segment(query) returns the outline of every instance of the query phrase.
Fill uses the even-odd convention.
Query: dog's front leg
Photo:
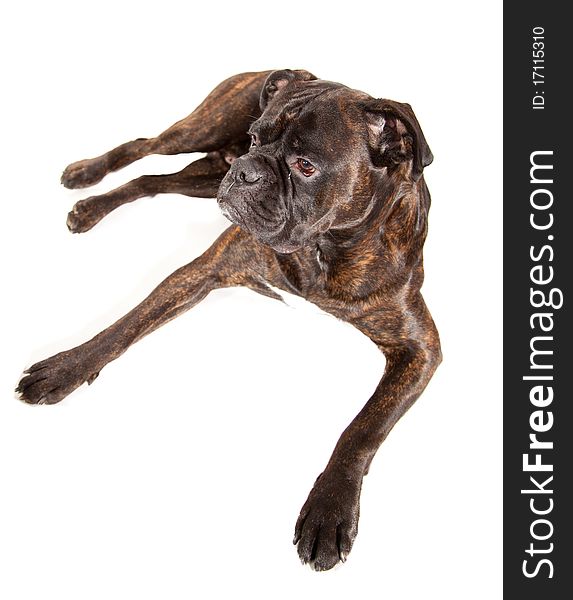
[[[316,481],[296,523],[294,541],[298,546],[298,553],[303,563],[310,563],[315,570],[327,570],[344,560],[350,551],[357,533],[360,493],[363,479],[378,448],[394,425],[421,393],[441,360],[439,337],[429,314],[419,297],[421,316],[414,325],[411,321],[413,311],[408,313],[409,323],[402,321],[401,327],[410,331],[410,337],[398,337],[400,343],[389,347],[377,337],[376,331],[389,323],[382,312],[379,317],[370,315],[367,320],[352,323],[376,342],[386,355],[386,365],[384,375],[371,398],[341,436],[325,469]]]
[[[225,231],[205,253],[189,264],[179,269],[166,279],[142,302],[125,316],[90,340],[74,348],[57,354],[30,367],[16,389],[21,399],[30,404],[52,404],[61,400],[85,382],[91,383],[105,365],[125,352],[129,346],[202,300],[213,289],[230,286],[245,285],[262,293],[277,297],[257,276],[265,257],[265,249],[254,243],[248,234],[233,226]]]

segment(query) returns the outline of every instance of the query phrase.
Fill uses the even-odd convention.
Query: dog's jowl
[[[177,174],[143,176],[105,194],[79,201],[67,217],[71,232],[87,232],[114,208],[143,196],[174,192],[196,197],[215,198],[232,224],[204,254],[173,273],[134,309],[88,342],[30,366],[16,389],[23,401],[32,404],[55,404],[85,382],[91,383],[107,363],[117,358],[135,342],[205,298],[212,289],[243,285],[275,299],[277,288],[299,295],[339,318],[352,323],[378,346],[386,358],[385,372],[369,400],[341,436],[323,473],[319,476],[296,522],[294,538],[301,560],[319,570],[328,570],[347,557],[357,533],[361,484],[374,454],[395,423],[420,395],[441,360],[439,336],[420,292],[423,279],[422,251],[426,235],[430,196],[422,173],[433,157],[410,105],[374,97],[333,82],[321,80],[303,69],[241,74],[222,82],[193,113],[155,138],[130,141],[100,156],[69,165],[61,177],[67,188],[82,188],[100,181],[105,175],[150,154],[206,153]]]

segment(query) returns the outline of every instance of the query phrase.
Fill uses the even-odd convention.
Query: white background
[[[0,17],[2,66],[2,351],[0,397],[0,597],[8,599],[289,598],[500,599],[501,595],[501,3],[417,2],[286,3],[272,2],[100,2],[23,2],[6,4]],[[301,301],[289,297],[290,308],[246,290],[217,291],[195,309],[146,338],[105,369],[92,387],[85,386],[57,406],[29,407],[14,399],[13,389],[24,366],[82,342],[121,316],[168,274],[206,249],[227,224],[213,201],[172,195],[145,199],[117,210],[89,233],[71,236],[64,223],[68,211],[77,199],[116,187],[140,174],[180,170],[190,157],[151,157],[110,176],[91,190],[68,192],[58,182],[67,163],[99,154],[127,140],[155,135],[190,112],[216,84],[234,72],[301,67],[377,96],[412,103],[436,159],[425,174],[433,199],[425,258],[424,295],[442,336],[444,361],[421,399],[398,424],[378,454],[363,487],[360,533],[347,563],[328,573],[315,573],[300,564],[291,541],[297,514],[342,430],[365,403],[382,374],[383,360],[374,346],[358,332]]]

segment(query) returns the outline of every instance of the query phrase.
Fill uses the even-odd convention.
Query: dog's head
[[[262,242],[283,253],[293,252],[308,244],[330,229],[349,228],[363,221],[374,206],[373,199],[390,180],[415,183],[433,158],[414,113],[409,105],[387,100],[376,100],[365,94],[336,83],[319,80],[307,71],[282,70],[272,73],[265,82],[260,99],[262,114],[250,127],[251,145],[249,152],[236,160],[222,182],[218,194],[218,201],[225,215],[251,233]]]

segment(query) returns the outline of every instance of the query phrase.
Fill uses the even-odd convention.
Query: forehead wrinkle
[[[284,91],[285,97],[285,103],[271,102],[261,117],[251,125],[250,131],[256,131],[260,136],[269,137],[269,141],[274,141],[285,130],[287,126],[295,120],[303,110],[312,105],[317,99],[330,92],[335,92],[339,89],[349,89],[340,84],[322,81],[310,81],[302,83]]]
[[[298,140],[300,148],[306,152],[318,155],[338,155],[341,147],[348,145],[348,141],[353,132],[353,128],[344,117],[344,110],[335,97],[326,102],[313,106],[314,102],[305,106],[298,119],[289,124],[289,130],[285,136],[285,140]]]
[[[354,106],[357,92],[339,84],[311,81],[290,90],[286,103],[272,103],[260,118],[252,124],[251,131],[257,131],[264,144],[275,142],[282,134],[287,146],[294,147],[308,153],[318,155],[326,153],[332,156],[338,155],[342,143],[348,146],[348,140],[357,134],[350,113],[355,113]],[[320,138],[313,134],[316,130],[320,131]]]

